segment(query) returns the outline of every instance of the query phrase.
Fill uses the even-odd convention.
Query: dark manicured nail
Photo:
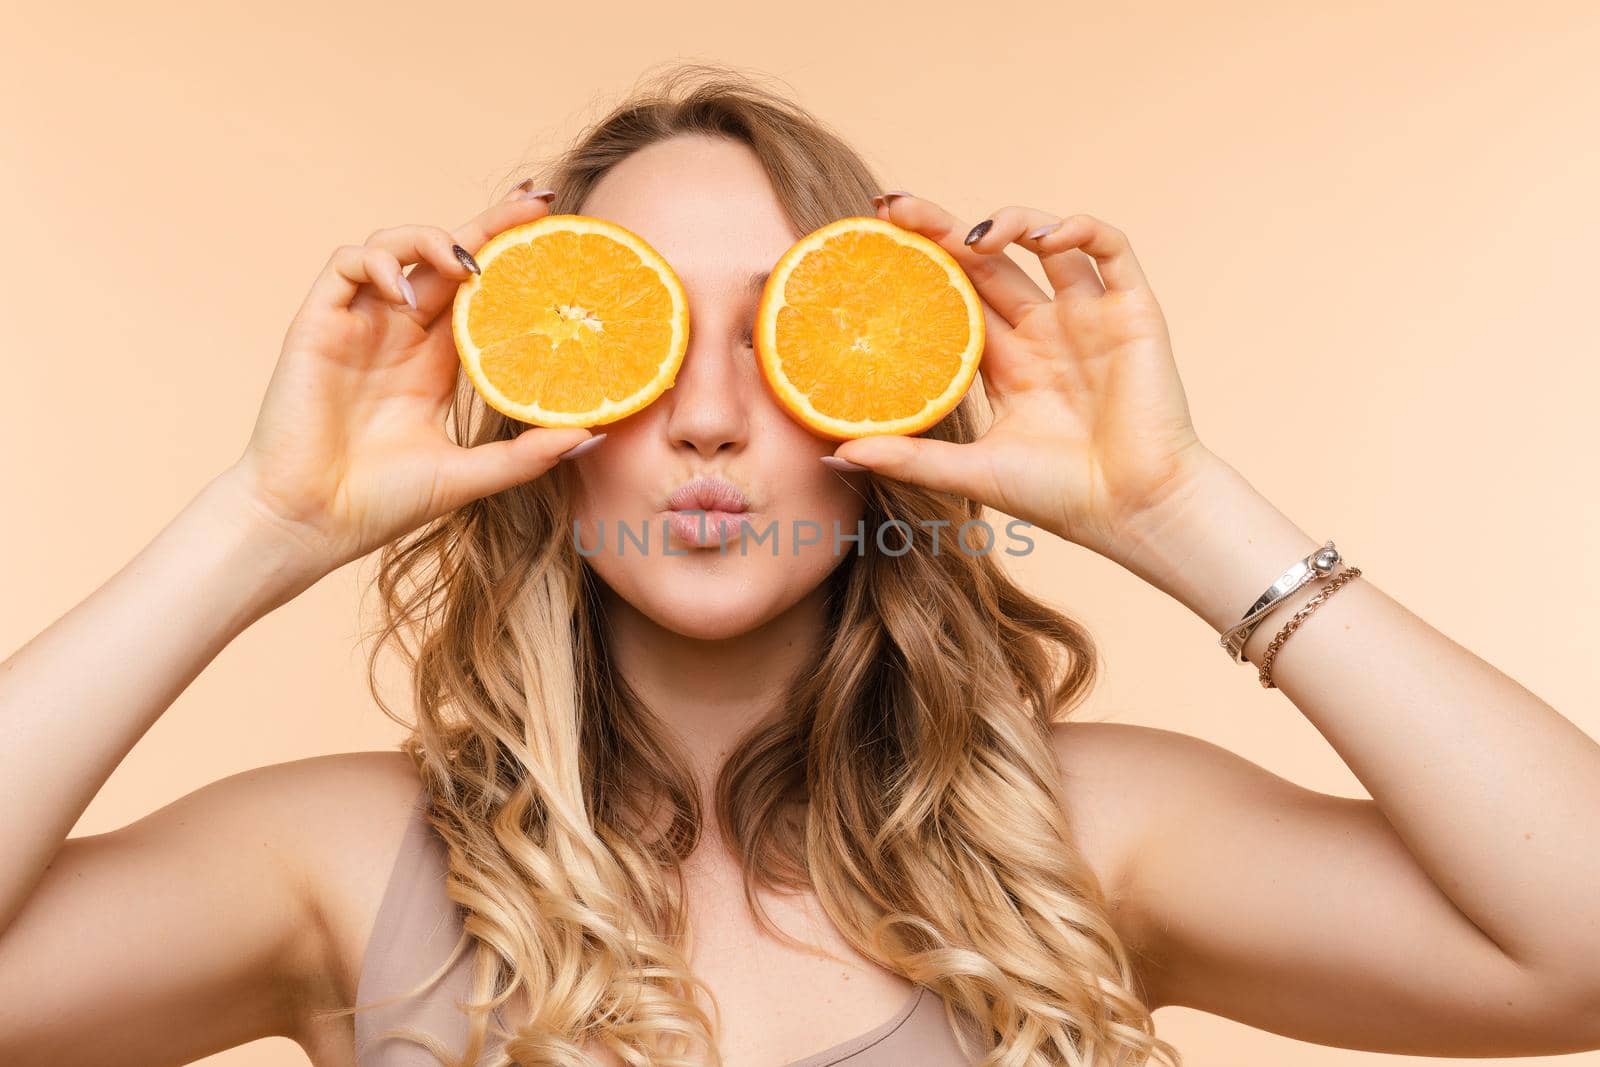
[[[534,189],[535,179],[528,178],[514,186],[506,197],[506,201],[512,201],[530,199],[540,199],[553,200],[556,194],[554,189]]]
[[[964,244],[970,246],[986,234],[992,227],[993,223],[993,219],[987,219],[974,226],[964,239]]]
[[[820,458],[822,463],[837,470],[846,471],[860,471],[869,470],[870,468],[833,455],[825,455]]]
[[[469,252],[459,245],[452,245],[452,250],[463,267],[475,274],[481,275],[481,269],[473,257]]]
[[[575,458],[584,454],[596,447],[607,436],[604,432],[586,440],[560,454],[558,460],[563,460]]]

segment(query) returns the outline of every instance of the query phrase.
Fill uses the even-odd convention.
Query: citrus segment
[[[615,421],[643,408],[673,384],[688,345],[688,303],[680,280],[665,260],[638,235],[611,221],[578,214],[548,215],[497,234],[474,255],[482,273],[461,284],[454,299],[452,329],[464,371],[490,407],[522,422],[551,427],[585,427]]]
[[[779,402],[796,418],[820,435],[840,440],[876,434],[915,434],[935,424],[958,404],[974,380],[984,347],[985,325],[980,297],[954,257],[932,240],[876,217],[847,217],[814,230],[788,250],[768,277],[757,311],[756,338],[760,369]]]

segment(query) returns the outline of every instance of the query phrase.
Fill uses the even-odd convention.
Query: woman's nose
[[[708,458],[724,448],[738,449],[747,441],[749,421],[749,376],[739,364],[739,357],[750,358],[748,353],[735,343],[724,341],[719,333],[715,339],[696,340],[693,335],[673,386],[661,397],[670,408],[666,429],[673,444],[691,447]]]

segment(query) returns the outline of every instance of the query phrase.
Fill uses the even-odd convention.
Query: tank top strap
[[[418,792],[407,813],[404,833],[365,950],[357,987],[358,1005],[408,991],[444,963],[464,930],[461,909],[447,894],[448,848],[427,819],[428,794],[425,787]],[[399,1036],[383,1036],[391,1028],[414,1028],[429,1034],[454,1052],[465,1047],[469,1019],[460,1006],[470,992],[470,974],[475,948],[468,946],[439,980],[425,992],[384,1006],[357,1012],[354,1017],[357,1067],[437,1067],[437,1059],[423,1046]]]

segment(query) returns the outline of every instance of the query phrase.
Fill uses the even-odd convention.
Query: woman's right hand
[[[261,514],[288,532],[312,557],[307,563],[328,572],[463,504],[533,479],[552,467],[565,451],[593,436],[587,429],[531,427],[515,439],[462,448],[447,437],[444,421],[455,397],[460,363],[451,327],[454,293],[472,273],[451,246],[475,253],[497,232],[548,215],[549,203],[519,190],[452,232],[436,226],[410,225],[376,231],[362,244],[336,248],[291,323],[248,444],[229,474]],[[407,278],[402,267],[420,263]]]

